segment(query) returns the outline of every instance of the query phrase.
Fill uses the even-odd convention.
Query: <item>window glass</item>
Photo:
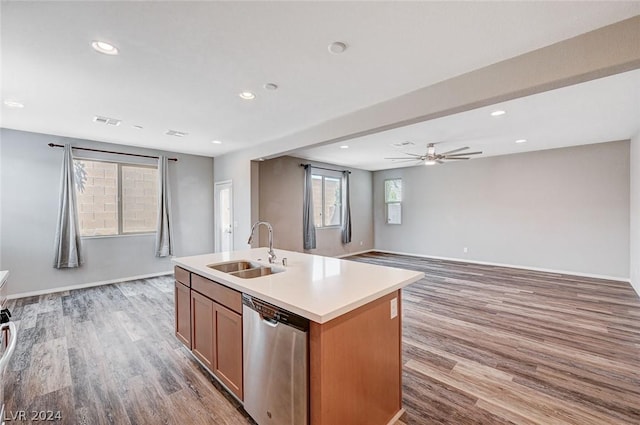
[[[391,179],[389,180],[385,180],[385,203],[394,202],[402,202],[402,179]]]
[[[117,196],[118,192],[117,181],[117,164],[113,163],[95,161],[75,160],[74,162],[79,223],[81,236],[118,235],[118,219]]]
[[[105,236],[129,233],[155,232],[157,220],[157,168],[153,167],[99,161],[75,159],[74,163],[80,232],[81,236]]]
[[[342,222],[342,178],[321,175],[312,175],[314,214],[314,225],[319,228],[323,227],[340,226]]]
[[[341,179],[326,177],[324,177],[324,226],[339,226],[341,223]]]
[[[157,168],[122,165],[122,233],[152,232],[156,232],[157,216]]]

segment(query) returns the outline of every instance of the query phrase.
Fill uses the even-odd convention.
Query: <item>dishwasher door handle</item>
[[[277,327],[279,323],[275,320],[273,319],[265,318],[261,315],[262,322],[267,325],[273,328],[275,328]]]

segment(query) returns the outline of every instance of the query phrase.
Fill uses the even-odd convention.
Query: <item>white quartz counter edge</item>
[[[196,274],[210,279],[243,293],[248,294],[299,315],[313,321],[321,324],[329,321],[417,281],[424,277],[424,273],[408,271],[406,277],[378,290],[364,294],[353,301],[341,303],[330,311],[320,312],[309,310],[301,307],[291,301],[275,297],[267,291],[263,291],[252,286],[252,280],[269,278],[243,279],[200,265],[196,265],[199,261],[192,261],[197,258],[203,258],[203,256],[175,258],[171,260],[177,265]],[[250,257],[247,253],[254,250],[246,250],[234,255],[231,260]],[[290,257],[294,256],[309,255],[278,250],[283,255]],[[258,261],[254,258],[247,258],[267,266],[268,262]],[[361,265],[372,266],[371,264],[356,263]],[[229,261],[228,258],[219,261]],[[335,261],[349,261],[347,260],[339,260]]]

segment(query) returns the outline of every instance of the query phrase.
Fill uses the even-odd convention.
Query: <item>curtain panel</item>
[[[155,245],[156,257],[165,257],[173,255],[173,239],[171,217],[171,202],[168,172],[168,158],[165,156],[160,156],[158,160],[158,215],[156,237]]]
[[[306,250],[316,248],[316,233],[314,219],[313,194],[312,179],[312,170],[310,165],[304,165],[304,182],[303,205],[303,248]]]
[[[343,171],[343,188],[344,186],[343,195],[343,224],[341,232],[341,238],[343,244],[347,244],[351,242],[352,238],[351,209],[350,211],[350,175],[349,171]]]
[[[84,261],[82,249],[82,243],[78,221],[77,204],[75,186],[75,172],[72,151],[70,144],[65,144],[63,158],[61,174],[58,211],[57,223],[54,246],[55,253],[53,267],[58,269],[65,268],[77,268],[81,266]]]

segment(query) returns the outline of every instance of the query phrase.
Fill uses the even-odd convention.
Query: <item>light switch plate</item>
[[[397,298],[394,298],[390,300],[390,318],[393,319],[398,316],[398,302]]]

